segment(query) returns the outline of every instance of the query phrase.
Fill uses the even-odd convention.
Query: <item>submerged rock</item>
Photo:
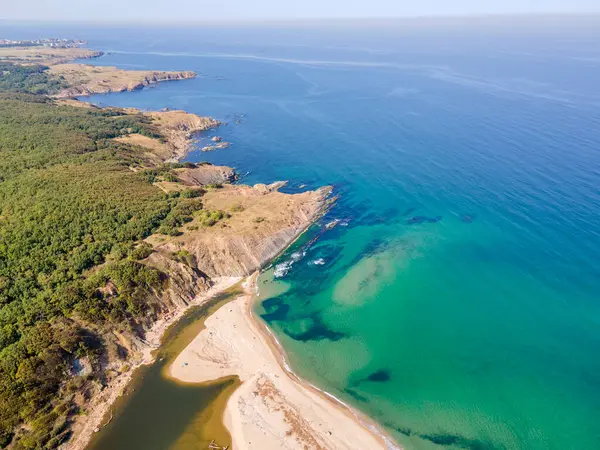
[[[201,150],[204,152],[211,151],[219,149],[223,149],[227,148],[231,146],[231,142],[222,141],[218,141],[216,144],[212,145],[204,146]]]
[[[372,373],[368,376],[366,380],[373,382],[386,382],[390,380],[391,378],[390,372],[384,369],[382,369]]]
[[[442,220],[442,216],[429,217],[425,216],[415,216],[410,218],[405,222],[410,225],[415,224],[431,223],[435,223],[440,221]]]

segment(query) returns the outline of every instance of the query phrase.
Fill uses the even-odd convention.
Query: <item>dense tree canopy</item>
[[[10,63],[0,62],[0,91],[9,91],[21,93],[40,94],[48,95],[53,94],[66,87],[67,84],[62,76],[59,77],[49,74],[48,67],[39,65],[15,65]]]
[[[137,319],[152,312],[153,305],[147,302],[148,293],[164,288],[165,275],[139,262],[152,252],[151,246],[138,244],[145,237],[158,230],[172,235],[201,206],[201,200],[192,195],[166,194],[151,183],[172,173],[169,166],[146,168],[142,149],[117,142],[114,137],[133,132],[160,138],[160,134],[143,115],[125,115],[122,111],[56,105],[45,97],[0,93],[0,448],[11,442],[18,448],[54,448],[68,437],[68,417],[77,411],[71,392],[86,380],[74,373],[73,364],[82,357],[94,362],[104,353],[101,329],[113,326],[132,327]],[[36,91],[30,77],[45,76],[42,68],[19,81],[18,73],[11,69],[11,81],[0,75],[0,88],[11,82],[14,91]],[[22,422],[29,425],[15,434]],[[108,284],[114,287],[109,294],[105,288]]]

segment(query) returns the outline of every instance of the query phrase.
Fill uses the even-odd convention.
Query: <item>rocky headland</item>
[[[148,257],[139,262],[157,270],[166,277],[166,288],[146,301],[159,305],[159,314],[144,319],[137,333],[124,330],[103,337],[108,343],[125,350],[128,356],[124,360],[116,355],[108,358],[105,368],[105,383],[87,394],[89,401],[83,405],[85,413],[76,418],[72,427],[74,437],[63,445],[63,449],[82,450],[101,425],[112,404],[123,392],[131,378],[135,368],[153,361],[152,351],[160,345],[160,339],[166,328],[180,318],[190,306],[202,303],[213,293],[223,290],[267,264],[287,247],[320,216],[326,211],[331,202],[329,196],[332,188],[323,188],[298,194],[284,194],[277,190],[286,183],[260,184],[253,186],[230,184],[237,179],[234,169],[223,166],[187,163],[174,166],[171,172],[174,178],[156,180],[154,184],[167,193],[199,191],[204,209],[173,236],[157,233],[145,239],[152,249]],[[215,120],[179,111],[143,112],[133,109],[125,109],[130,114],[142,114],[151,119],[167,139],[162,140],[136,134],[126,134],[115,139],[121,142],[145,148],[149,163],[158,166],[183,158],[189,149],[191,133],[219,125]],[[115,286],[108,285],[105,294],[107,298],[118,295]],[[94,107],[83,103],[81,107]],[[68,99],[67,103],[78,103]]]
[[[113,138],[123,155],[121,170],[134,172],[165,193],[166,198],[182,200],[180,213],[186,220],[165,222],[150,236],[134,245],[135,265],[157,276],[154,288],[144,293],[144,307],[127,325],[123,323],[112,328],[82,320],[82,325],[94,333],[102,344],[95,361],[88,356],[77,357],[69,375],[80,380],[75,392],[57,391],[58,395],[69,396],[78,413],[66,415],[54,440],[65,450],[83,450],[101,426],[115,400],[122,395],[136,368],[154,361],[153,350],[157,348],[166,329],[180,318],[193,305],[197,305],[263,267],[282,252],[323,214],[332,203],[330,186],[293,195],[280,192],[283,182],[250,186],[234,184],[236,173],[228,167],[180,162],[190,149],[193,135],[220,125],[216,120],[180,111],[142,112],[134,109],[110,108],[117,118],[130,115],[144,125],[142,133],[124,127]],[[240,334],[231,334],[231,327],[213,329],[228,342],[226,348],[206,341],[203,333],[181,357],[199,356],[193,362],[205,372],[172,374],[178,378],[195,382],[233,374],[238,375],[244,383],[232,396],[233,405],[227,409],[226,423],[233,435],[235,448],[328,448],[351,449],[357,443],[363,448],[384,448],[385,442],[363,424],[351,410],[333,401],[315,388],[300,382],[285,366],[265,332],[250,314],[251,296],[246,295],[235,302],[236,314],[229,316],[224,309],[217,313],[239,329]],[[98,57],[103,53],[79,48],[51,49],[0,49],[0,58],[18,64],[38,64],[49,66],[48,73],[67,86],[53,95],[53,105],[60,106],[98,108],[72,99],[93,94],[136,90],[164,81],[195,78],[195,72],[126,71],[117,68],[70,63],[75,59]],[[108,304],[122,301],[123,288],[108,277],[96,291],[96,300]],[[202,365],[215,353],[225,357],[219,367]],[[213,139],[216,148],[229,145],[220,139]],[[253,446],[245,444],[249,436],[254,442]],[[246,405],[257,413],[248,415]],[[334,436],[327,422],[337,429]],[[18,430],[26,433],[27,423]],[[232,357],[239,363],[230,365]],[[257,372],[257,362],[263,372]]]
[[[72,98],[97,94],[138,90],[160,82],[195,78],[197,74],[191,71],[173,71],[165,72],[124,70],[109,66],[96,66],[70,63],[52,65],[49,70],[53,74],[65,79],[69,86],[54,96],[58,98]]]

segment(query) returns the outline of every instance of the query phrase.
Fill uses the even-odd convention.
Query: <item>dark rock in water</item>
[[[409,428],[403,427],[392,427],[390,428],[395,428],[398,432],[406,436],[411,436],[415,433]]]
[[[374,372],[367,377],[366,380],[373,382],[386,382],[390,380],[391,378],[390,372],[384,369],[382,369],[375,372]]]
[[[354,390],[350,388],[347,388],[343,390],[345,392],[357,400],[363,402],[369,402],[369,399],[360,394]]]
[[[445,447],[452,447],[470,450],[493,450],[497,448],[493,443],[469,438],[459,435],[439,433],[441,434],[419,434],[418,436],[422,439],[427,440],[437,445]]]
[[[415,211],[416,209],[415,207],[411,207],[407,209],[402,213],[402,216],[407,216]]]
[[[433,223],[439,222],[442,220],[442,216],[429,217],[425,216],[415,216],[410,218],[405,222],[410,225],[414,224]]]
[[[366,225],[372,225],[387,224],[394,221],[399,215],[399,210],[396,208],[390,208],[376,213],[372,212],[365,215],[361,218],[361,224]]]
[[[339,332],[329,329],[318,317],[314,317],[310,328],[306,331],[299,333],[292,332],[288,329],[284,329],[284,332],[293,339],[301,342],[325,340],[337,341],[348,336],[344,333]]]
[[[282,321],[286,319],[291,307],[280,298],[276,297],[275,298],[266,300],[262,303],[262,307],[265,309],[265,313],[261,314],[261,317],[266,321],[270,323],[274,321]]]
[[[420,224],[425,222],[427,218],[423,216],[415,216],[410,218],[405,222],[408,224]]]
[[[476,216],[477,215],[468,214],[464,214],[460,216],[460,220],[465,223],[471,223],[475,220]]]

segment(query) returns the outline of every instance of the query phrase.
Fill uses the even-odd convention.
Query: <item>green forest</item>
[[[0,92],[4,92],[9,91],[13,92],[46,95],[50,95],[55,93],[68,86],[63,77],[54,77],[48,73],[48,67],[40,65],[35,65],[23,66],[0,62]]]
[[[98,368],[108,352],[102,333],[109,329],[137,329],[142,318],[152,316],[160,306],[147,300],[168,284],[167,275],[138,261],[152,253],[152,247],[139,241],[159,230],[167,234],[177,234],[177,229],[202,207],[201,199],[192,195],[166,194],[151,183],[159,176],[172,176],[171,166],[148,167],[142,149],[113,141],[114,137],[133,132],[161,138],[159,131],[142,115],[126,115],[121,110],[60,106],[41,94],[55,91],[60,80],[47,79],[44,68],[0,68],[0,130],[0,448],[10,445],[17,449],[54,449],[69,437],[69,419],[80,412],[75,400],[81,386],[102,372],[94,370],[86,375],[78,375],[74,367],[83,356]],[[108,302],[105,286],[109,284],[117,289]]]

